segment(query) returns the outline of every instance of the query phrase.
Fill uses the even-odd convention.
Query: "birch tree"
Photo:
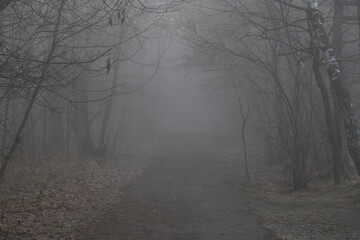
[[[317,1],[315,0],[309,2],[308,11],[308,15],[312,33],[311,37],[313,42],[317,43],[317,47],[323,52],[327,67],[328,76],[331,82],[331,87],[333,90],[334,95],[340,108],[344,121],[348,151],[356,166],[358,172],[360,175],[360,156],[359,127],[354,113],[353,106],[350,95],[343,81],[341,71],[335,55],[335,53],[330,43],[329,38],[325,30],[324,24],[324,20]],[[340,167],[335,161],[335,168]]]

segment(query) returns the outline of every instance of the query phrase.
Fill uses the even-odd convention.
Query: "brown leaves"
[[[62,169],[67,173],[56,179],[52,178],[44,184],[30,184],[23,189],[13,188],[0,188],[0,196],[2,197],[0,201],[0,239],[78,239],[75,236],[82,223],[91,222],[96,218],[95,212],[99,212],[103,206],[117,198],[121,195],[120,189],[123,184],[133,180],[136,175],[136,170],[132,168],[119,168],[115,163],[110,166],[99,169],[95,166],[87,169],[80,167],[71,169]]]
[[[252,185],[247,185],[246,194],[253,200],[248,202],[251,208],[265,226],[285,239],[357,239],[360,235],[360,231],[355,227],[357,223],[353,224],[350,220],[346,223],[339,218],[339,213],[349,211],[353,212],[357,219],[359,219],[359,202],[352,202],[351,196],[353,192],[351,190],[353,183],[350,182],[341,186],[334,187],[332,182],[324,180],[314,182],[309,185],[309,190],[293,192],[289,186],[279,184],[273,180],[265,178]]]

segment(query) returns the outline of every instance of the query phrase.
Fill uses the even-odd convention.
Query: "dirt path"
[[[243,239],[247,240],[266,239],[272,239],[265,230],[260,227],[256,219],[243,204],[239,189],[244,178],[241,172],[240,163],[234,159],[225,159],[219,155],[207,153],[181,153],[177,152],[171,154],[160,162],[155,163],[130,187],[124,193],[123,197],[114,211],[107,213],[102,223],[92,229],[92,233],[87,233],[86,239],[128,239],[135,240],[140,239],[155,240],[166,239],[204,239],[208,240],[215,239]]]

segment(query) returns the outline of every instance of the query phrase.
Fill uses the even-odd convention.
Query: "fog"
[[[36,1],[0,0],[0,239],[360,239],[359,216],[360,132],[359,121],[360,1],[222,0],[160,0],[152,1],[130,0],[40,0]]]

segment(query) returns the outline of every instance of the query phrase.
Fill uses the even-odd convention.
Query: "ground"
[[[313,239],[360,240],[360,186],[358,178],[357,178],[338,186],[334,185],[331,179],[324,179],[320,181],[315,181],[311,183],[308,189],[294,192],[291,187],[280,183],[275,183],[265,180],[254,182],[243,187],[242,190],[245,195],[249,196],[247,204],[258,217],[263,226],[273,231],[281,239]]]
[[[83,239],[182,239],[272,239],[270,232],[261,227],[256,218],[243,203],[244,199],[239,192],[240,183],[244,181],[243,176],[240,172],[239,163],[236,159],[225,159],[217,154],[193,153],[181,153],[173,154],[151,166],[134,184],[127,188],[126,195],[120,201],[116,208],[106,213],[102,224],[91,226],[84,232]]]
[[[360,205],[360,186],[357,178],[341,186],[334,186],[327,181],[317,182],[310,185],[308,190],[293,192],[290,187],[270,177],[270,172],[276,173],[276,166],[260,165],[254,159],[263,157],[250,154],[252,161],[250,167],[252,182],[247,182],[241,156],[237,147],[220,151],[216,149],[186,146],[182,149],[176,148],[160,152],[148,152],[135,156],[122,156],[121,160],[110,162],[103,166],[93,166],[72,167],[73,171],[57,171],[49,175],[46,181],[33,181],[37,184],[14,185],[9,182],[0,188],[0,239],[102,239],[106,240],[127,239],[131,240],[144,239],[150,240],[227,239],[360,239]]]
[[[143,156],[139,155],[135,156],[123,156],[121,161],[111,161],[100,167],[97,160],[87,158],[77,162],[60,162],[54,161],[50,164],[42,164],[35,168],[22,161],[14,161],[11,166],[5,179],[0,186],[0,240],[25,239],[77,239],[78,232],[84,228],[88,222],[94,223],[103,221],[100,217],[102,212],[112,208],[122,195],[122,190],[142,173],[146,164],[143,160]]]

